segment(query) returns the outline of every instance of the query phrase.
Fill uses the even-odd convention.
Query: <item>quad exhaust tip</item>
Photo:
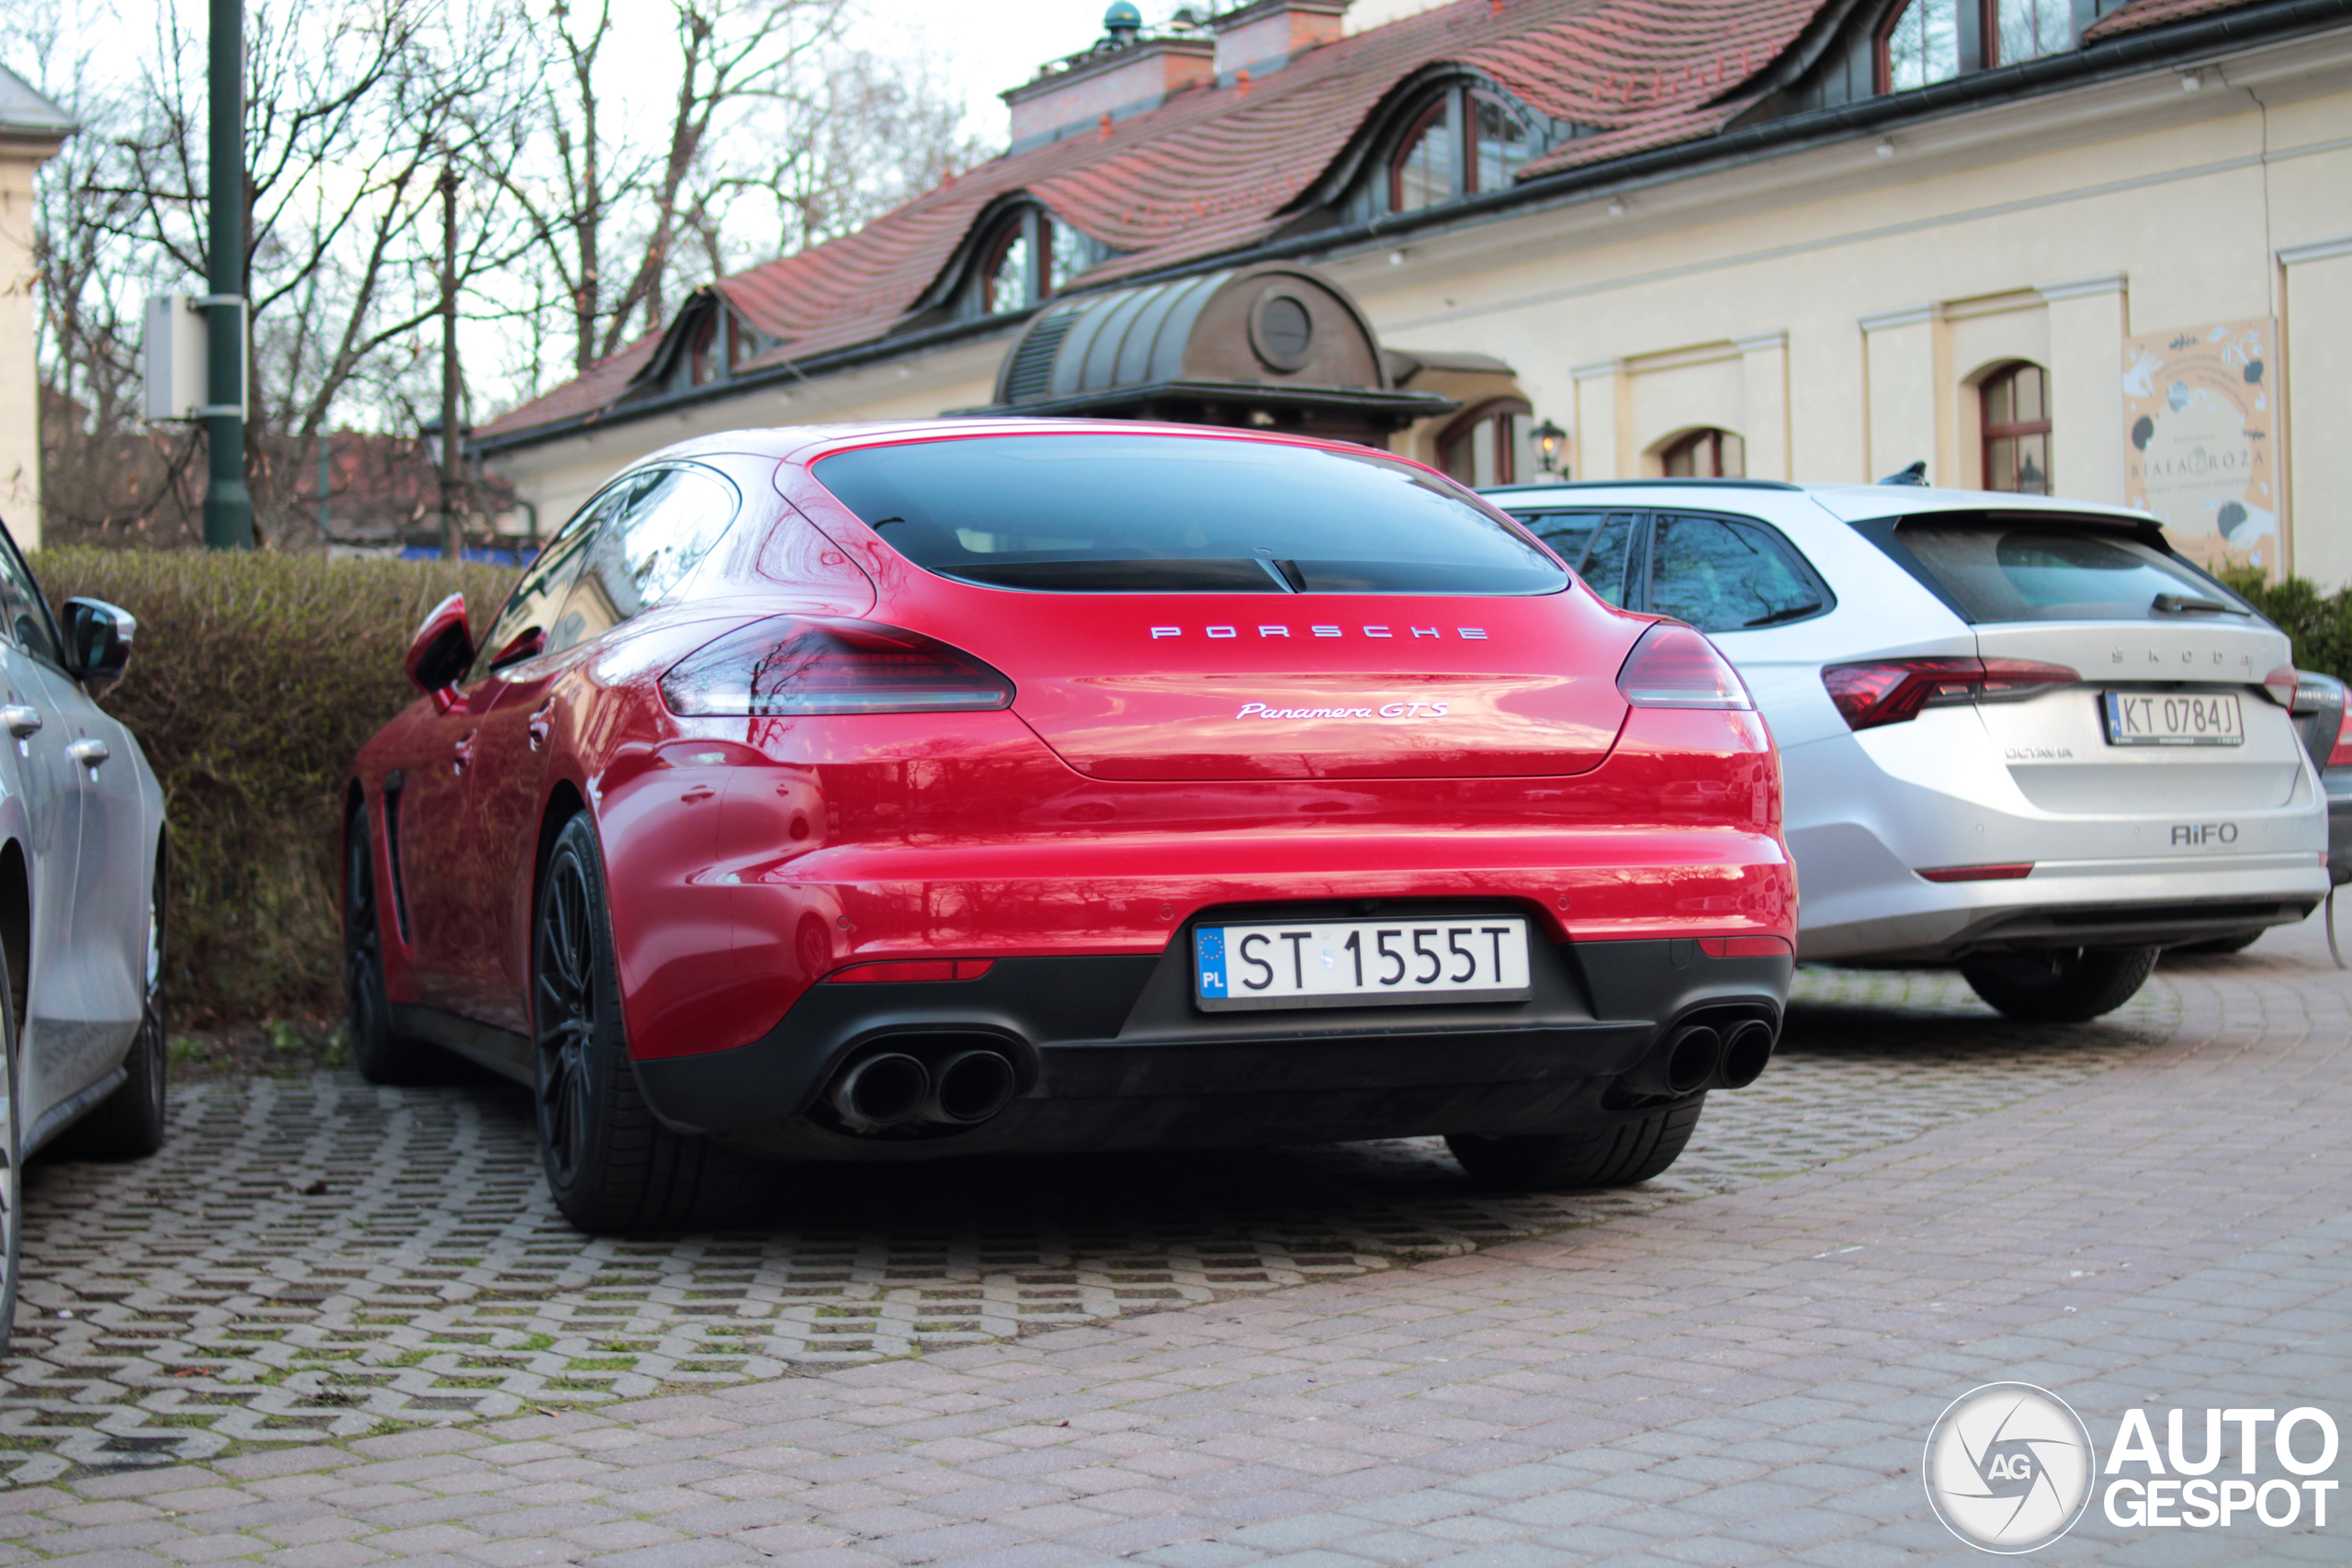
[[[1639,1094],[1685,1096],[1707,1086],[1715,1072],[1723,1043],[1717,1030],[1701,1023],[1679,1028],[1625,1077],[1626,1085]]]
[[[1733,1028],[1724,1040],[1717,1078],[1727,1089],[1741,1089],[1751,1085],[1761,1076],[1772,1055],[1776,1042],[1774,1030],[1761,1020],[1750,1020]]]
[[[847,1067],[836,1078],[829,1098],[844,1122],[854,1132],[872,1132],[904,1123],[922,1112],[932,1093],[931,1074],[920,1059],[903,1053],[885,1053],[865,1057]]]
[[[1681,1097],[1710,1088],[1742,1089],[1755,1082],[1768,1066],[1776,1043],[1776,1032],[1769,1021],[1753,1018],[1724,1022],[1720,1028],[1703,1023],[1688,1024],[1677,1030],[1624,1078],[1626,1086],[1639,1094]]]
[[[944,1126],[969,1127],[989,1121],[1002,1111],[1017,1093],[1018,1077],[1013,1062],[1005,1053],[986,1047],[954,1051],[930,1066],[910,1052],[888,1051],[862,1057],[842,1069],[834,1079],[827,1098],[843,1123],[853,1133],[871,1134],[919,1121]]]
[[[1009,1104],[1017,1089],[1014,1065],[1001,1052],[980,1049],[961,1051],[944,1059],[932,1076],[931,1089],[919,1112],[925,1121],[952,1125],[973,1125],[991,1119]]]

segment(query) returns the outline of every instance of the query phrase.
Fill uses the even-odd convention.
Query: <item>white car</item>
[[[0,526],[0,1350],[5,1350],[16,1307],[20,1259],[22,1168],[28,1156],[50,1145],[79,1157],[131,1158],[155,1152],[164,1138],[167,1053],[162,1001],[165,846],[163,791],[134,736],[92,701],[92,692],[122,673],[136,627],[130,613],[92,599],[70,599],[54,617],[23,558]]]
[[[1626,608],[1677,618],[1707,632],[1743,674],[1780,747],[1786,784],[1786,837],[1799,870],[1801,959],[1958,963],[1975,991],[2007,1014],[2042,1021],[2081,1021],[2113,1010],[2138,990],[2164,946],[2241,937],[2304,918],[2329,891],[2327,800],[2290,712],[2296,683],[2288,637],[2224,587],[2176,554],[2147,514],[2052,499],[1896,485],[1804,486],[1756,480],[1648,480],[1511,486],[1486,493],[1539,534],[1601,596]]]

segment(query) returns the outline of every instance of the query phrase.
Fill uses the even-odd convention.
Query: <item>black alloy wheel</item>
[[[2151,974],[2163,950],[2156,947],[2111,948],[2060,948],[1987,953],[1962,962],[1962,976],[1981,998],[2009,1018],[2022,1021],[2053,1023],[2086,1021],[2116,1010],[2138,992]]]
[[[428,1081],[435,1076],[432,1048],[400,1036],[393,1031],[384,967],[382,908],[377,895],[372,843],[365,805],[353,811],[345,830],[343,915],[347,1041],[354,1065],[366,1080],[379,1085],[410,1085]]]
[[[590,1053],[597,1030],[603,987],[598,984],[601,952],[594,928],[587,863],[570,843],[560,842],[547,871],[535,937],[534,979],[537,1128],[548,1179],[560,1201],[576,1189],[585,1162],[591,1114]]]
[[[629,1059],[601,854],[590,817],[574,815],[558,833],[540,879],[533,937],[533,1023],[537,1124],[543,1166],[557,1206],[576,1227],[597,1234],[680,1228],[714,1218],[763,1169],[762,1163],[663,1127],[643,1100]]]
[[[160,1150],[166,1137],[168,1044],[164,1010],[166,871],[160,853],[152,882],[149,915],[144,928],[143,990],[139,1028],[122,1063],[126,1079],[57,1139],[54,1147],[62,1157],[114,1160],[143,1158]]]

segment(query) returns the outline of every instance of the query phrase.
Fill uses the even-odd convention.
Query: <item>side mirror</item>
[[[475,655],[463,593],[453,593],[435,607],[424,619],[413,639],[403,665],[408,678],[428,695],[443,692],[455,683],[473,662]]]
[[[123,673],[136,632],[136,618],[118,606],[94,599],[78,597],[67,600],[63,606],[64,659],[68,673],[84,682],[93,683],[114,680]]]

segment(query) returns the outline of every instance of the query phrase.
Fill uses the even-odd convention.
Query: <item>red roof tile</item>
[[[1460,0],[1323,46],[1241,90],[1204,85],[1177,94],[1158,108],[1114,124],[1106,137],[1086,132],[994,159],[884,215],[855,232],[718,281],[717,287],[741,315],[781,344],[744,368],[754,369],[876,340],[924,296],[990,202],[1022,191],[1121,254],[1085,276],[1097,282],[1227,254],[1267,238],[1351,145],[1396,86],[1428,66],[1451,63],[1487,73],[1534,110],[1597,130],[1555,147],[1521,170],[1522,179],[1713,135],[1754,99],[1741,88],[1792,44],[1826,0]],[[492,437],[572,417],[610,403],[654,350],[650,337],[482,431]],[[2091,28],[2090,37],[2250,2],[2246,0],[2134,0]]]

